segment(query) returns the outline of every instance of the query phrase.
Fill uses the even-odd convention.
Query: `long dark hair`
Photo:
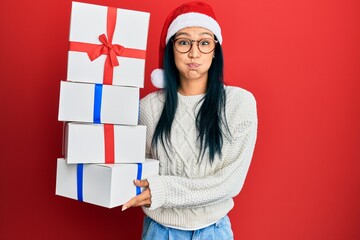
[[[216,44],[215,50],[215,56],[209,69],[207,87],[206,93],[202,100],[197,103],[203,102],[196,117],[196,128],[198,132],[199,149],[200,151],[199,160],[203,158],[207,148],[209,149],[210,164],[213,162],[216,154],[221,156],[222,152],[223,139],[224,135],[223,130],[227,130],[230,134],[226,120],[225,112],[226,98],[223,77],[223,68],[224,64],[222,50],[220,44]],[[163,89],[165,99],[164,106],[155,130],[152,140],[152,148],[155,149],[160,141],[166,151],[166,144],[169,148],[171,145],[170,138],[172,125],[176,111],[178,102],[178,97],[177,92],[180,82],[179,77],[179,73],[174,60],[173,44],[171,39],[166,46],[164,57],[164,68],[165,88]]]

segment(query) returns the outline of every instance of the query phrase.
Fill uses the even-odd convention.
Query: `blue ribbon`
[[[77,197],[79,201],[83,202],[83,165],[85,164],[77,164]]]
[[[94,101],[93,121],[93,123],[101,123],[101,118],[100,120],[101,112],[101,107],[102,95],[102,91],[103,85],[101,84],[95,84]]]
[[[142,163],[137,163],[138,168],[137,175],[137,180],[141,180],[142,178]],[[141,192],[141,187],[137,186],[136,187],[136,195],[139,195]]]

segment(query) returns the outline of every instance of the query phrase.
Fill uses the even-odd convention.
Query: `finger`
[[[136,196],[131,199],[126,203],[124,205],[128,206],[126,207],[131,207],[133,205],[138,202],[144,201],[146,199],[150,198],[150,191],[147,189],[145,189],[142,193],[137,196]]]
[[[135,179],[134,182],[135,185],[141,187],[148,187],[149,185],[148,181],[145,179],[146,180],[141,180]]]
[[[147,205],[149,205],[147,206],[151,205],[151,193],[149,189],[148,188],[144,190],[144,198],[145,196],[144,200],[137,202],[132,206],[134,207],[142,206]]]
[[[150,199],[146,199],[146,200],[139,202],[133,205],[133,207],[137,207],[144,206],[148,207],[152,204],[151,203]]]
[[[151,202],[149,198],[146,199],[134,198],[128,201],[128,202],[123,204],[122,208],[122,212],[123,211],[129,208],[133,207],[142,206],[144,204],[150,204]]]
[[[122,208],[122,212],[123,211],[129,208],[134,206],[136,204],[140,202],[144,201],[148,199],[150,200],[151,199],[150,190],[147,188],[140,194],[139,195],[132,198],[127,202],[123,204]]]
[[[122,211],[123,211],[131,207],[138,202],[142,201],[140,200],[138,200],[137,197],[133,197],[135,198],[130,199],[128,202],[124,203],[122,207]]]

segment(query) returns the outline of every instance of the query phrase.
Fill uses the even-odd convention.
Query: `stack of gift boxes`
[[[67,81],[61,81],[58,120],[64,122],[63,158],[58,158],[57,163],[56,194],[62,196],[110,208],[121,205],[141,192],[140,188],[134,185],[133,180],[146,178],[158,174],[158,161],[145,158],[146,126],[138,125],[139,111],[139,90],[143,87],[149,17],[149,13],[83,3],[73,2],[71,11],[70,40],[68,58],[68,68]]]

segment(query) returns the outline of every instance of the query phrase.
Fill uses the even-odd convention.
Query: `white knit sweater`
[[[162,90],[149,94],[141,100],[140,115],[140,124],[147,126],[146,152],[148,157],[155,158],[160,161],[160,175],[148,178],[149,185],[152,197],[152,203],[150,208],[143,207],[144,213],[161,224],[177,228],[196,229],[216,221],[225,216],[234,206],[233,198],[239,193],[243,185],[253,154],[257,133],[257,118],[256,101],[251,93],[241,88],[226,86],[226,116],[231,134],[231,139],[224,138],[221,160],[216,154],[214,164],[210,164],[207,152],[202,161],[197,161],[199,153],[195,123],[195,118],[201,104],[196,105],[205,95],[185,96],[178,93],[178,105],[171,132],[171,139],[172,149],[168,150],[169,158],[167,156],[161,144],[158,144],[158,155],[150,148],[152,137],[163,107],[164,95]]]

